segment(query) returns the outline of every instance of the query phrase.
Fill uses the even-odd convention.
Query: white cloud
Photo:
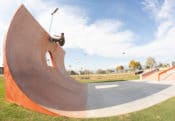
[[[160,19],[174,19],[174,15],[175,15],[174,11],[175,5],[175,1],[173,0],[165,0],[162,6],[161,7],[160,11],[158,12],[157,17]]]
[[[59,32],[65,32],[67,42],[66,47],[71,48],[80,48],[89,54],[93,54],[107,57],[122,58],[123,56],[121,53],[125,51],[127,52],[127,56],[124,58],[145,58],[149,56],[153,56],[161,60],[166,60],[172,59],[174,55],[173,50],[175,42],[172,38],[175,38],[175,34],[172,33],[175,32],[174,23],[174,19],[175,15],[171,13],[175,10],[174,6],[173,1],[169,0],[170,1],[165,1],[161,3],[157,0],[145,0],[144,5],[146,9],[150,12],[154,19],[157,24],[157,29],[156,33],[155,38],[153,38],[151,42],[145,45],[141,46],[137,46],[133,41],[137,35],[131,31],[126,29],[123,29],[124,23],[118,20],[100,20],[93,22],[95,23],[88,24],[88,17],[77,14],[82,12],[76,12],[68,11],[63,7],[59,14],[55,16],[54,21],[55,19],[53,30],[54,33]],[[40,18],[45,18],[44,16]],[[43,24],[47,22],[43,22]]]
[[[157,31],[154,33],[156,33],[155,38],[153,38],[152,42],[144,46],[137,47],[134,49],[138,51],[143,49],[149,55],[151,55],[157,57],[161,60],[166,60],[166,62],[169,58],[169,62],[170,61],[175,58],[174,48],[175,42],[174,37],[175,39],[175,13],[174,15],[175,7],[175,1],[173,0],[166,0],[162,2],[164,3],[160,3],[160,1],[154,0],[145,0],[144,4],[146,9],[149,12],[154,16],[154,19],[157,24]],[[144,53],[139,53],[142,54]]]
[[[153,14],[155,16],[159,10],[160,9],[160,5],[159,0],[145,0],[143,3],[144,6],[146,10],[150,10]]]
[[[123,30],[123,24],[121,21],[108,19],[95,21],[94,23],[88,24],[88,17],[84,16],[78,14],[73,11],[68,11],[67,8],[60,8],[61,10],[58,14],[54,16],[54,20],[52,30],[53,33],[58,33],[65,32],[66,38],[66,43],[65,47],[68,48],[78,48],[83,49],[86,53],[91,54],[93,54],[108,57],[116,57],[120,56],[122,52],[132,45],[131,40],[132,42],[135,36],[135,35],[132,31],[128,30]],[[39,19],[43,26],[47,24],[45,23],[49,23],[49,19]],[[49,18],[44,14],[39,18]]]
[[[39,21],[46,30],[48,31],[50,23],[51,16],[50,15],[51,11],[53,11],[53,8],[58,7],[60,8],[58,12],[58,13],[55,14],[51,33],[56,34],[63,32],[65,33],[66,39],[66,43],[65,48],[78,48],[83,49],[86,53],[108,57],[116,57],[121,56],[122,52],[130,47],[135,36],[135,35],[132,31],[123,29],[124,23],[118,20],[111,19],[99,20],[94,22],[90,24],[88,22],[89,19],[87,15],[86,16],[86,11],[76,7],[65,5],[60,5],[59,3],[49,2],[44,2],[39,0],[37,1],[26,0],[22,2],[26,5],[26,6]]]

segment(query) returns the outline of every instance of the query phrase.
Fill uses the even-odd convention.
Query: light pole
[[[53,17],[55,13],[60,9],[56,8],[51,14],[51,19],[49,29],[49,33],[50,33],[53,21]]]

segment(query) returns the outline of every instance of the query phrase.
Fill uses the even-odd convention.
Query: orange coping
[[[175,69],[175,66],[174,66],[172,67],[171,67],[159,73],[158,74],[158,78],[159,82],[160,80],[161,75],[162,75],[166,73],[171,70]]]

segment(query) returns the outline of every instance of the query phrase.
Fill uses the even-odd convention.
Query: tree
[[[142,67],[139,61],[135,61],[135,63],[136,69],[141,70],[142,68]]]
[[[160,63],[156,66],[159,68],[165,68],[170,67],[170,64],[166,63]]]
[[[85,75],[89,74],[93,74],[93,72],[89,70],[85,69],[86,70],[81,70],[80,73],[82,75],[84,75],[87,74]]]
[[[152,57],[148,57],[146,61],[146,68],[152,68],[156,66],[156,62],[154,58]]]
[[[137,61],[131,60],[129,64],[129,68],[132,70],[133,70],[140,69],[138,70],[142,69],[142,67],[139,61]]]
[[[115,72],[113,69],[107,69],[106,72],[108,74]]]
[[[85,69],[84,72],[84,74],[93,74],[93,72],[87,69]]]
[[[71,70],[66,72],[70,75],[78,75],[78,73],[76,72],[77,71]]]
[[[124,68],[124,66],[120,65],[116,67],[116,71],[119,72],[123,72]]]
[[[101,69],[99,69],[95,72],[98,74],[106,74],[106,71]]]

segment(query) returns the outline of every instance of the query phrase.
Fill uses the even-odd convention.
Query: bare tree
[[[115,70],[111,69],[107,69],[106,72],[108,74],[115,72]]]
[[[156,66],[156,62],[154,58],[152,57],[148,57],[146,61],[146,68],[154,68]]]
[[[106,74],[106,71],[101,69],[99,69],[95,72],[98,74]]]

